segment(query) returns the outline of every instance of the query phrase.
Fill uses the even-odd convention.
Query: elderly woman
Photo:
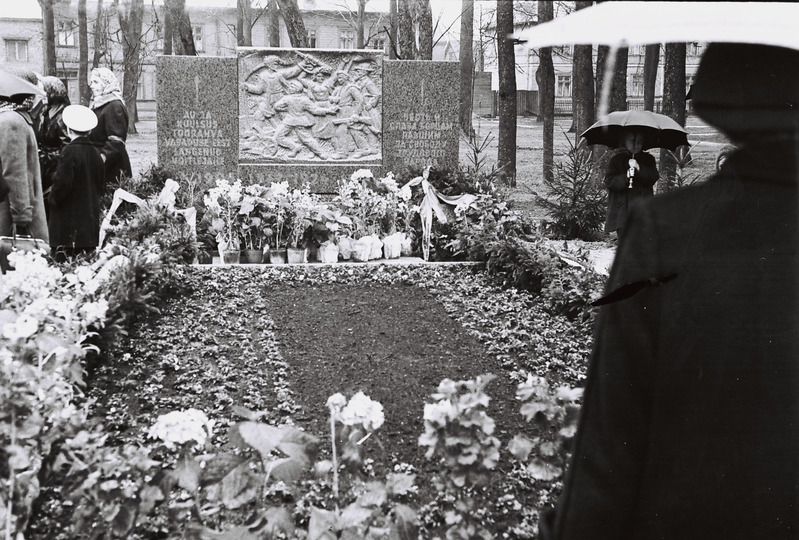
[[[47,204],[47,198],[53,183],[53,179],[58,163],[61,150],[69,141],[66,132],[66,128],[62,120],[62,112],[70,103],[66,87],[59,78],[52,76],[47,76],[42,79],[42,83],[47,96],[47,105],[41,115],[37,135],[37,140],[39,147],[39,158],[46,210],[50,213]]]
[[[91,132],[89,140],[98,147],[105,165],[105,179],[106,185],[111,182],[117,182],[121,176],[132,176],[131,166],[125,143],[127,136],[129,115],[123,99],[119,83],[115,75],[108,68],[96,68],[91,71],[90,84],[92,95],[91,108],[97,116],[98,124]]]
[[[0,203],[0,235],[7,236],[11,235],[13,230],[21,234],[29,234],[47,242],[49,238],[44,206],[42,183],[36,138],[33,126],[35,121],[35,110],[38,98],[32,95],[25,95],[9,99],[0,97],[0,171],[9,188],[8,197]],[[37,78],[31,73],[29,77],[22,77],[35,84]]]

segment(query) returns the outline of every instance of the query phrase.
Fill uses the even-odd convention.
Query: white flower
[[[3,336],[7,339],[14,341],[18,339],[26,339],[38,331],[39,321],[30,315],[22,312],[14,323],[10,323],[3,326]]]
[[[102,324],[105,320],[106,315],[108,308],[108,303],[106,299],[101,299],[96,302],[87,302],[80,307],[80,313],[83,317],[86,326],[96,322]]]
[[[75,274],[78,279],[81,283],[86,284],[93,278],[94,274],[88,266],[80,266],[75,270]]]
[[[359,169],[352,173],[351,178],[352,180],[357,181],[366,178],[373,179],[374,177],[373,173],[368,169]]]
[[[288,195],[289,191],[288,181],[278,183],[272,182],[270,189],[275,197],[283,197]]]
[[[196,441],[196,447],[202,447],[211,435],[214,422],[208,419],[202,411],[193,408],[185,411],[175,411],[159,416],[156,422],[148,432],[148,437],[160,439],[170,449],[190,441]]]
[[[398,195],[401,200],[406,201],[406,202],[410,200],[412,196],[412,191],[409,185],[406,184],[400,188]]]
[[[410,209],[411,213],[414,214],[420,213],[420,205],[412,205]]]
[[[379,181],[385,186],[392,192],[398,192],[399,188],[397,183],[393,176],[390,172],[389,175]]]
[[[449,399],[445,399],[432,404],[425,404],[423,417],[426,422],[430,422],[439,425],[443,425],[457,416],[457,411]]]
[[[377,429],[383,425],[385,419],[382,405],[378,402],[372,400],[360,391],[351,398],[347,404],[341,411],[339,420],[344,424],[352,426],[357,425],[362,425],[366,430],[371,431]]]
[[[346,405],[347,401],[345,396],[341,393],[337,393],[328,397],[327,404],[328,408],[330,408],[332,412],[337,414]]]

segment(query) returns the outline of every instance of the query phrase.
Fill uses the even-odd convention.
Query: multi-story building
[[[4,64],[27,68],[39,73],[43,71],[42,17],[37,0],[15,0],[13,5],[5,6],[0,14],[0,38],[3,42],[5,55],[0,62],[0,69]],[[186,0],[187,10],[192,24],[196,50],[199,56],[236,56],[236,0]],[[356,45],[355,16],[353,10],[345,9],[347,5],[354,8],[355,0],[299,0],[310,48],[354,49]],[[66,81],[72,101],[77,103],[78,93],[77,83],[79,38],[77,23],[77,0],[66,0],[55,4],[56,63],[59,77]],[[141,41],[142,65],[138,88],[138,102],[145,105],[156,100],[155,57],[163,53],[163,0],[146,3],[142,28],[143,36]],[[95,43],[99,43],[102,54],[100,65],[111,68],[122,79],[122,47],[118,21],[110,0],[104,0],[107,8],[98,20],[96,2],[87,2],[89,61],[91,65],[95,50]],[[388,51],[386,34],[382,29],[387,26],[388,12],[375,10],[368,2],[364,18],[365,48]],[[252,43],[254,47],[268,47],[267,20],[262,7],[253,7]],[[280,22],[280,47],[288,47],[290,42],[285,26]],[[255,6],[266,2],[254,2]],[[376,3],[377,8],[384,4]]]

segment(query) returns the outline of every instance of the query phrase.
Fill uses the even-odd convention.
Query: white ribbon
[[[442,203],[454,206],[461,204],[469,205],[477,198],[472,194],[463,194],[456,196],[447,196],[439,193],[428,181],[431,166],[427,166],[421,175],[410,180],[406,185],[409,187],[414,187],[421,184],[424,197],[420,206],[420,216],[422,227],[422,248],[424,260],[428,261],[431,242],[432,222],[434,212],[440,223],[447,223],[447,217],[443,207]]]

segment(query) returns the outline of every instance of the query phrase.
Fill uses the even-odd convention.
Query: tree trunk
[[[433,26],[431,5],[429,0],[418,0],[418,16],[419,38],[419,54],[418,58],[422,60],[432,60],[433,42]]]
[[[364,22],[365,14],[365,7],[367,0],[358,0],[358,8],[356,26],[356,49],[363,49],[365,46],[365,36],[364,38],[365,28]]]
[[[655,95],[659,58],[660,44],[646,45],[644,64],[644,110],[651,111],[655,111]]]
[[[44,56],[43,74],[46,76],[57,76],[56,61],[55,30],[53,4],[53,0],[39,0],[40,5],[42,12]]]
[[[294,48],[303,48],[307,47],[307,33],[305,28],[303,19],[296,0],[278,0],[281,15],[286,26],[291,46]]]
[[[89,78],[88,69],[88,29],[86,0],[78,0],[78,28],[79,50],[78,77],[78,81],[79,103],[85,106],[89,104],[90,90],[88,83]]]
[[[252,15],[251,0],[237,0],[237,21],[236,25],[237,39],[237,44],[240,46],[248,47],[252,46]]]
[[[171,9],[165,5],[163,11],[164,24],[163,29],[163,54],[168,56],[173,54],[174,27],[174,23]]]
[[[123,81],[123,97],[129,113],[129,133],[137,133],[136,127],[137,111],[136,101],[138,84],[141,68],[142,25],[144,10],[144,0],[131,0],[126,10],[122,9],[116,1],[117,14],[122,35],[123,59],[124,76]]]
[[[597,49],[597,55],[595,77],[595,118],[599,117],[601,104],[601,97],[604,91],[606,65],[609,52],[609,47],[601,44]]]
[[[595,117],[594,106],[593,47],[589,45],[575,45],[573,54],[572,110],[573,109],[571,132],[575,132],[575,140],[579,139],[579,135],[593,123]],[[575,4],[575,11],[589,7],[594,3],[590,0],[578,0]]]
[[[517,107],[515,61],[514,42],[505,36],[513,33],[513,2],[509,0],[497,0],[497,8],[496,15],[497,21],[498,81],[498,108],[499,116],[497,164],[500,168],[500,176],[504,178],[507,185],[515,188],[516,182],[516,147]],[[543,2],[551,5],[550,2]]]
[[[474,0],[462,0],[462,6],[460,36],[459,65],[460,74],[459,87],[459,121],[462,131],[469,136],[472,132],[472,106],[474,66],[473,49]]]
[[[610,97],[610,105],[609,112],[614,111],[624,111],[628,109],[627,100],[627,79],[628,59],[629,57],[627,48],[617,48],[616,60]]]
[[[686,52],[686,43],[667,43],[664,50],[664,77],[663,106],[662,113],[672,118],[681,126],[685,126],[686,112],[685,102],[686,86],[685,66]],[[664,191],[676,174],[676,163],[666,150],[661,150],[660,157],[660,178],[657,186],[658,192]]]
[[[543,121],[543,176],[546,181],[552,181],[554,177],[554,123],[555,77],[552,56],[552,51],[551,47],[539,48],[539,67],[536,73],[536,79],[539,90],[539,106],[540,112],[539,121]],[[538,18],[541,23],[553,20],[553,3],[547,0],[538,0]]]
[[[103,0],[97,0],[97,13],[94,28],[94,50],[92,64],[92,68],[98,68],[104,52],[103,42],[104,44],[103,36],[105,35],[104,22],[105,15],[103,7]]]
[[[266,13],[267,19],[267,28],[268,42],[270,47],[280,47],[280,27],[279,23],[280,17],[280,13],[278,4],[278,0],[269,0]]]
[[[390,0],[390,14],[389,39],[390,43],[389,52],[389,59],[394,60],[398,59],[397,49],[399,46],[397,41],[398,15],[398,11],[397,0]]]
[[[398,59],[412,60],[417,58],[416,44],[414,22],[412,12],[411,0],[397,0],[398,4],[398,46],[399,44]]]

